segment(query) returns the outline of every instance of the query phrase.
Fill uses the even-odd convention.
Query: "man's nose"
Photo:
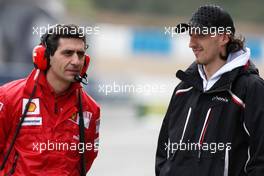
[[[189,44],[189,48],[192,48],[196,46],[196,41],[195,37],[191,35],[190,38]]]
[[[74,65],[79,65],[81,61],[76,52],[72,55],[71,62],[71,64]]]

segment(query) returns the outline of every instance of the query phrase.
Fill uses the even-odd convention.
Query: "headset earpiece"
[[[90,62],[90,57],[87,55],[85,55],[85,58],[84,65],[80,74],[81,77],[84,77],[85,76],[89,66]]]
[[[33,53],[33,62],[35,67],[43,71],[46,71],[48,67],[48,61],[45,57],[45,55],[46,47],[41,44],[39,46],[38,44],[35,48],[34,46]]]

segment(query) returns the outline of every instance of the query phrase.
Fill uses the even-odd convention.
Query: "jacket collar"
[[[216,91],[226,90],[230,90],[233,82],[237,78],[242,75],[247,74],[258,74],[258,71],[254,64],[249,60],[249,61],[246,65],[235,68],[235,69],[228,72],[224,73],[221,77],[207,92]],[[198,71],[198,66],[195,62],[190,65],[190,66],[185,72],[181,70],[177,71],[176,76],[177,77],[182,81],[202,92],[203,92],[203,84],[202,79]]]
[[[201,77],[199,75],[198,71],[198,67],[196,63],[194,63],[196,62],[192,63],[186,71],[182,71],[182,70],[177,71],[176,76],[178,78],[182,81],[186,83],[191,86],[192,86],[200,91],[203,91],[203,85]]]

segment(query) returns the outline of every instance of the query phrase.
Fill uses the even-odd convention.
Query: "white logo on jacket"
[[[42,125],[42,117],[25,117],[24,122],[23,120],[22,126],[37,126]]]
[[[225,102],[226,103],[230,101],[225,97],[214,96],[212,99],[212,101],[218,101]]]
[[[40,113],[40,111],[39,98],[35,98],[37,99],[32,99],[32,101],[30,103],[27,113],[27,115],[39,115]],[[22,113],[24,113],[26,106],[29,100],[30,99],[25,99],[24,97],[22,105]]]
[[[92,115],[92,113],[87,111],[84,111],[83,114],[84,124],[84,126],[87,130],[89,127],[90,122]],[[73,114],[71,118],[69,120],[78,125],[79,125],[79,115],[78,112],[76,117],[76,114]]]

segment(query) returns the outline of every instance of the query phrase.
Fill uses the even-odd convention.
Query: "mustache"
[[[200,49],[199,50],[204,48],[200,47],[202,46],[194,46],[190,47],[194,50]]]

